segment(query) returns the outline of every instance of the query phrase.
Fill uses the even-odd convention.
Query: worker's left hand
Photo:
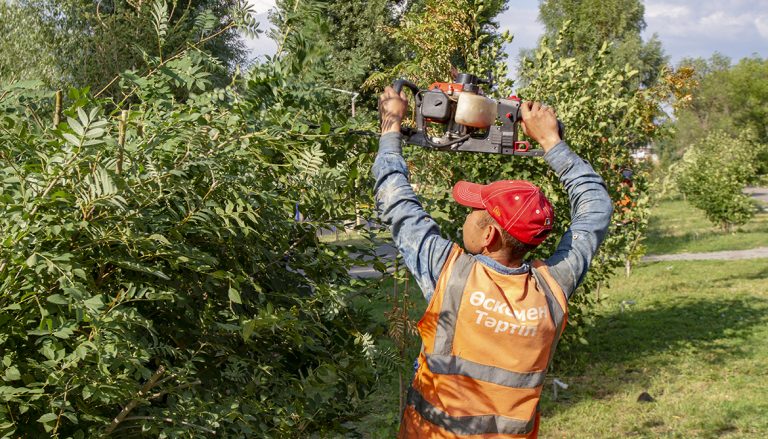
[[[556,114],[553,108],[542,104],[539,102],[532,102],[528,101],[521,104],[522,125],[524,133],[540,144],[546,153],[561,141],[558,126]]]
[[[404,92],[397,94],[391,86],[387,86],[379,99],[379,109],[381,124],[381,134],[392,132],[400,132],[401,122],[407,110],[408,102]]]

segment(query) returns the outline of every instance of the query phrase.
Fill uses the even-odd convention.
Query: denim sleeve
[[[571,225],[562,237],[554,254],[545,261],[551,274],[558,283],[569,298],[583,280],[600,244],[605,239],[613,209],[613,204],[606,189],[605,183],[588,162],[579,157],[564,142],[560,142],[543,157],[558,175],[568,194],[571,212]]]
[[[442,237],[438,225],[423,208],[409,183],[407,166],[402,154],[400,133],[390,133],[380,136],[379,151],[373,166],[373,174],[375,178],[375,189],[376,207],[382,220],[391,228],[394,243],[401,254],[405,264],[415,278],[427,301],[431,299],[439,275],[452,247],[452,242]]]

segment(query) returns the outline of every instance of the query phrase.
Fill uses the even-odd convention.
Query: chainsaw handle
[[[415,95],[419,93],[419,89],[417,85],[407,80],[403,79],[397,79],[393,84],[393,88],[396,93],[400,94],[404,86],[408,87],[413,93]]]
[[[400,96],[404,85],[411,90],[414,96],[416,108],[420,108],[421,103],[420,98],[420,90],[416,84],[404,79],[399,79],[394,81],[393,86],[394,91]],[[407,142],[413,136],[423,129],[423,123],[421,118],[417,117],[417,127],[416,129],[404,126],[401,127],[401,133],[405,138]]]

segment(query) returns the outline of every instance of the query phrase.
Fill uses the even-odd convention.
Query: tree
[[[164,60],[198,41],[206,39],[201,46],[209,61],[205,67],[214,74],[213,78],[219,85],[225,81],[230,69],[244,60],[244,47],[239,31],[232,24],[234,18],[247,16],[248,8],[235,0],[188,0],[170,3],[160,2],[133,2],[126,0],[102,1],[83,1],[21,0],[6,8],[12,12],[8,24],[12,29],[9,40],[0,46],[0,58],[4,68],[0,67],[0,72],[6,80],[18,77],[31,69],[44,74],[38,77],[53,87],[92,87],[96,91],[115,92],[116,85],[110,81],[125,70],[146,71],[155,59]],[[19,52],[11,52],[32,45],[32,59],[17,56]],[[244,30],[253,31],[255,22],[251,22]]]
[[[382,88],[398,77],[406,77],[424,87],[435,81],[450,81],[453,68],[483,77],[489,73],[494,79],[495,92],[503,93],[508,92],[512,83],[507,77],[506,54],[501,48],[512,40],[510,32],[499,32],[498,15],[506,9],[506,2],[499,0],[463,0],[447,3],[435,0],[425,0],[423,6],[404,16],[400,26],[390,30],[396,43],[400,46],[404,56],[403,60],[385,71],[373,73],[364,86]]]
[[[54,36],[53,29],[47,25],[43,17],[31,8],[26,7],[16,2],[0,2],[0,31],[4,37],[0,42],[0,83],[17,81],[21,79],[34,78],[51,84],[59,78],[61,73],[56,63],[55,54],[49,49]]]
[[[275,27],[271,36],[280,44],[278,50],[283,54],[310,51],[315,53],[317,59],[313,74],[317,75],[318,82],[332,88],[360,94],[356,101],[359,106],[367,105],[367,109],[375,110],[376,98],[372,90],[363,90],[361,86],[371,73],[389,68],[402,59],[402,52],[394,42],[391,33],[385,30],[395,27],[404,13],[416,7],[419,2],[399,0],[369,0],[352,2],[339,0],[321,2],[312,1],[278,0],[271,19]],[[341,94],[337,99],[340,108],[349,108],[350,96]],[[285,43],[284,36],[293,33],[298,33],[302,38],[293,38],[294,45]]]
[[[609,46],[608,62],[617,69],[621,69],[628,64],[639,72],[632,81],[636,85],[647,87],[655,83],[663,66],[668,62],[656,34],[647,42],[642,42],[641,33],[646,27],[644,19],[644,6],[640,0],[547,0],[540,3],[540,11],[539,18],[545,27],[544,37],[552,49],[557,40],[561,38],[558,47],[564,57],[577,57],[589,62],[606,42]],[[568,22],[567,31],[560,33]]]
[[[689,146],[700,142],[713,131],[720,131],[738,139],[744,131],[750,131],[756,136],[755,140],[763,144],[768,143],[768,87],[768,61],[758,57],[744,58],[732,67],[730,59],[719,54],[714,54],[709,60],[699,59],[689,59],[681,61],[681,66],[692,68],[696,73],[697,86],[692,90],[693,98],[689,107],[677,111],[676,135],[667,146],[663,154],[671,160],[679,159],[685,152]],[[760,174],[768,173],[768,156],[763,155],[757,160],[763,164],[757,169]]]
[[[354,217],[340,200],[358,202],[372,198],[370,192],[354,186],[355,176],[372,164],[371,144],[352,137],[348,131],[371,127],[354,123],[293,68],[305,61],[288,57],[261,65],[224,87],[215,87],[195,45],[169,60],[152,59],[148,72],[124,74],[116,86],[131,103],[124,106],[81,89],[71,89],[59,124],[53,103],[54,92],[38,83],[14,83],[0,87],[0,306],[0,381],[0,436],[9,437],[256,437],[335,437],[350,432],[341,424],[362,417],[362,402],[376,382],[377,363],[388,360],[387,352],[372,341],[371,331],[377,330],[364,308],[354,302],[371,294],[367,284],[349,279],[351,258],[346,248],[319,241],[318,230],[340,225]],[[309,220],[294,221],[293,211],[297,201]]]
[[[746,131],[736,138],[720,130],[711,130],[707,136],[687,149],[681,161],[676,165],[675,174],[679,190],[694,207],[703,210],[708,219],[724,231],[730,231],[734,225],[744,224],[755,214],[756,206],[749,196],[743,193],[744,186],[755,181],[757,176],[757,157],[768,149],[765,144],[757,143],[752,132]]]

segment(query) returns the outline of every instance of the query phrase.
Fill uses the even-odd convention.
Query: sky
[[[644,39],[649,39],[653,34],[657,34],[667,55],[674,64],[687,57],[700,57],[709,58],[714,52],[720,52],[735,61],[756,54],[763,58],[768,58],[768,0],[644,0],[647,27],[643,34]],[[508,10],[498,18],[502,30],[508,30],[516,37],[506,48],[509,58],[511,75],[515,76],[518,54],[521,49],[534,48],[543,31],[543,25],[537,21],[539,2],[534,0],[508,0]],[[265,36],[248,42],[252,58],[274,54],[277,45]],[[274,4],[274,0],[249,0],[259,14],[261,30],[269,27],[268,11]]]

